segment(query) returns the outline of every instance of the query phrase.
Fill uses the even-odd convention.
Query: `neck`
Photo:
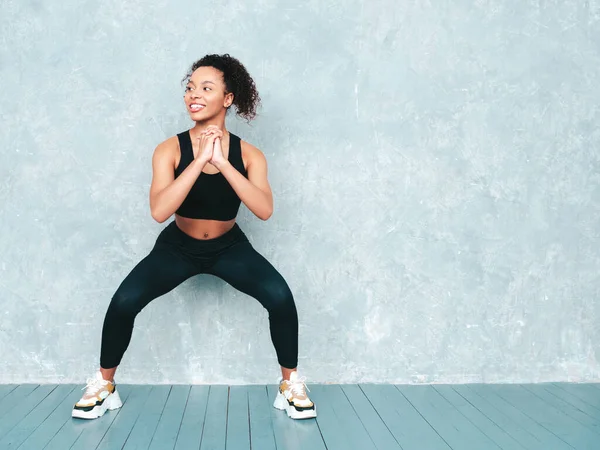
[[[209,119],[205,121],[197,121],[192,129],[196,133],[200,133],[209,126],[215,125],[221,129],[225,134],[227,133],[226,126],[224,118],[219,117],[215,118]]]

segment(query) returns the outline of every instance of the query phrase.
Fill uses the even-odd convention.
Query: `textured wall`
[[[600,103],[600,0],[478,1],[311,0],[304,5],[276,0],[210,2],[74,1],[51,2],[3,0],[0,7],[0,211],[0,382],[81,382],[97,368],[102,320],[114,290],[136,263],[147,254],[163,226],[151,220],[148,203],[152,151],[158,142],[191,126],[183,105],[180,81],[192,61],[209,52],[228,52],[241,59],[255,78],[264,102],[260,118],[249,126],[231,117],[228,128],[265,151],[277,208],[271,220],[262,223],[243,208],[239,221],[253,243],[284,275],[296,296],[300,317],[300,368],[312,382],[429,382],[598,380],[600,376],[600,317],[598,272],[600,268],[600,133],[598,110]],[[272,383],[279,374],[265,312],[257,302],[216,279],[202,274],[152,303],[137,318],[133,339],[117,378],[120,382]]]

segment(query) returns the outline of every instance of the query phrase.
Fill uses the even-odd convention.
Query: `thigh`
[[[208,272],[222,279],[238,290],[257,299],[268,309],[272,305],[266,304],[278,299],[286,299],[291,297],[291,293],[287,284],[283,277],[273,266],[270,262],[254,249],[248,241],[236,244],[219,256],[216,262]]]
[[[135,309],[140,310],[152,300],[167,293],[192,276],[198,273],[196,266],[183,255],[165,245],[156,245],[148,255],[136,265],[123,281],[115,294],[114,299],[119,303],[135,303]]]

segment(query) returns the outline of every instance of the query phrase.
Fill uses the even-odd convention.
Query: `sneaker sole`
[[[100,417],[104,415],[107,410],[114,410],[120,408],[123,404],[121,400],[117,390],[115,390],[114,393],[110,394],[101,405],[97,405],[92,409],[88,411],[84,411],[73,408],[72,413],[72,417],[82,419],[95,419]]]
[[[284,396],[278,391],[275,401],[273,405],[276,409],[281,410],[285,410],[288,416],[293,419],[307,419],[314,418],[317,416],[316,409],[316,405],[312,410],[298,411],[292,406],[288,403]]]

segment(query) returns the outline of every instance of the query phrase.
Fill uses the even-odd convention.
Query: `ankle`
[[[281,366],[282,379],[286,381],[290,381],[291,374],[294,372],[296,372],[296,368],[291,369]]]
[[[114,384],[114,375],[116,371],[116,367],[109,369],[100,368],[99,370],[103,379],[110,382]]]

